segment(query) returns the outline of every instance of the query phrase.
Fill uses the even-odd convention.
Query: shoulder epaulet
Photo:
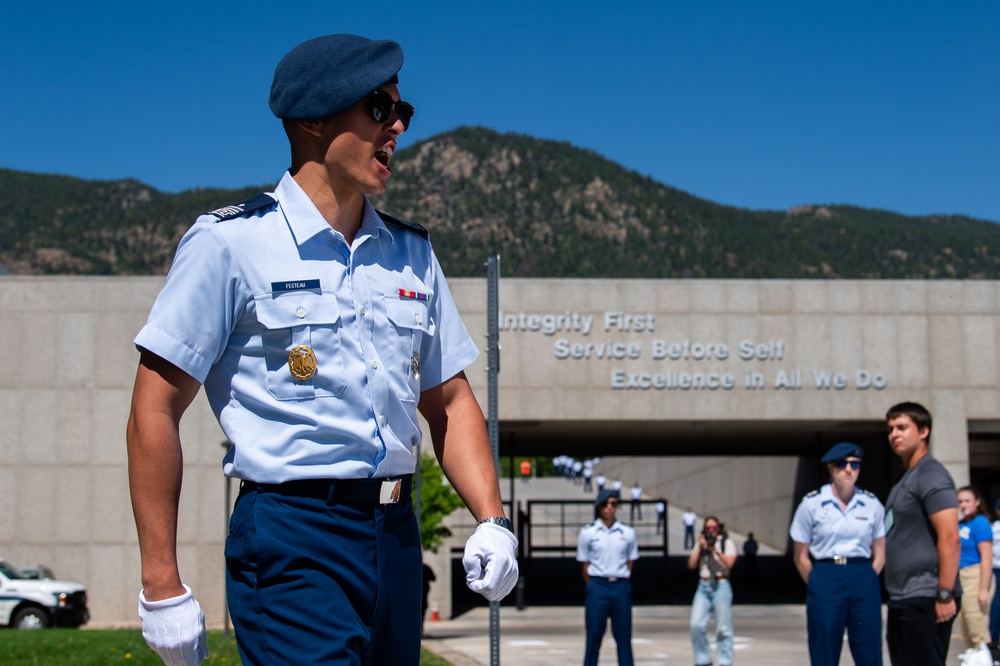
[[[818,489],[810,492],[805,495],[806,498],[810,498],[818,496],[820,491]]]
[[[215,216],[220,221],[242,217],[252,212],[269,207],[277,203],[276,199],[268,194],[262,193],[240,203],[223,207],[212,211],[206,214]]]
[[[866,490],[861,490],[862,493],[870,498],[875,499],[876,499],[876,497],[874,493],[870,491]]]
[[[422,235],[425,239],[429,237],[429,233],[427,229],[416,223],[400,220],[380,211],[376,210],[376,212],[385,223],[404,228]]]

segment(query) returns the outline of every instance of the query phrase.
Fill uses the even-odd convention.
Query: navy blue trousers
[[[246,486],[241,491],[232,514],[226,548],[228,603],[241,657],[245,666],[278,666],[286,664],[363,665],[397,664],[418,666],[420,657],[421,621],[420,615],[422,558],[418,531],[408,493],[396,504],[383,505],[362,501],[298,496]]]
[[[620,579],[612,583],[605,579],[591,577],[586,586],[585,615],[586,640],[584,666],[597,666],[599,653],[609,616],[611,621],[612,634],[616,642],[619,666],[633,666],[633,658],[631,642],[632,626],[632,607],[631,586],[627,579]]]
[[[869,562],[856,562],[840,566],[829,562],[816,562],[809,577],[806,609],[809,653],[812,666],[837,666],[840,660],[845,627],[852,656],[857,666],[882,666],[882,629],[879,579]]]

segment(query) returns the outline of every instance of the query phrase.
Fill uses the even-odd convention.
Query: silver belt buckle
[[[833,560],[835,565],[847,565],[847,557],[842,556],[838,555],[834,555]]]
[[[398,503],[400,499],[401,479],[398,478],[394,479],[387,479],[382,481],[380,489],[379,504],[391,504]]]
[[[616,577],[608,577],[608,579],[607,579],[609,583],[613,583],[617,582],[618,578]]]

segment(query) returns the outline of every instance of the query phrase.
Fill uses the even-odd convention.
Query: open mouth
[[[374,157],[378,161],[388,170],[391,157],[393,153],[393,149],[390,145],[376,151]]]

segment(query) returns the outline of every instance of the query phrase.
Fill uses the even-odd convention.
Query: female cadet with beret
[[[797,509],[790,528],[795,565],[808,587],[806,608],[809,653],[812,666],[835,666],[839,663],[845,627],[855,665],[882,666],[880,589],[878,578],[885,561],[885,545],[884,506],[873,494],[856,487],[864,451],[854,443],[843,442],[833,446],[820,460],[827,465],[831,482],[805,496]]]

